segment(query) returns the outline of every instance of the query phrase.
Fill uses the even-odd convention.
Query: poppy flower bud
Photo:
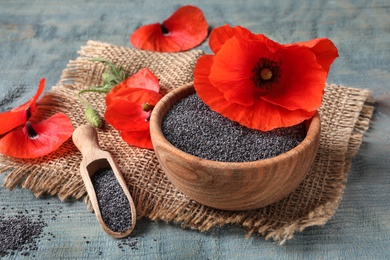
[[[97,128],[101,128],[103,125],[103,121],[101,117],[97,111],[91,107],[87,107],[84,114],[87,121],[93,126]]]

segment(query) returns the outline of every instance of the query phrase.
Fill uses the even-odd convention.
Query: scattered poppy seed
[[[47,225],[41,220],[34,220],[28,216],[21,214],[17,215],[9,218],[6,218],[0,215],[0,257],[3,257],[9,254],[14,256],[14,252],[9,252],[15,250],[20,251],[22,256],[29,256],[31,251],[35,251],[38,249],[36,240],[41,236],[43,228]]]
[[[129,229],[132,221],[131,211],[130,207],[129,202],[126,196],[117,180],[113,171],[111,168],[103,168],[96,171],[94,175],[91,178],[91,180],[95,190],[99,206],[100,211],[103,219],[108,228],[115,232],[123,233]]]
[[[248,128],[230,120],[211,110],[195,93],[181,100],[170,109],[165,116],[162,123],[162,131],[167,140],[179,149],[187,153],[206,159],[224,162],[244,162],[253,161],[270,158],[281,154],[290,150],[298,145],[306,137],[306,129],[304,123],[299,124],[291,127],[280,128],[265,132]]]
[[[137,246],[138,244],[138,238],[136,237],[126,237],[128,238],[121,239],[118,243],[118,248],[121,249],[123,250],[121,251],[125,251],[124,248],[124,246],[130,247],[131,250],[139,250]]]

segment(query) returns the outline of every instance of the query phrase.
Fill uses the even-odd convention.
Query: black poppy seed
[[[9,254],[14,255],[15,253],[10,251],[19,250],[22,256],[29,256],[31,251],[36,251],[37,249],[36,241],[42,233],[43,228],[47,225],[42,221],[34,220],[28,216],[22,215],[18,215],[8,218],[0,217],[0,257],[3,257]]]
[[[110,168],[102,168],[95,172],[95,173],[91,178],[91,180],[95,190],[99,206],[100,211],[103,219],[108,228],[115,232],[123,233],[129,229],[131,225],[132,219],[130,206],[127,198],[115,176],[114,171]]]
[[[138,246],[137,248],[138,242],[138,238],[130,237],[129,237],[122,239],[118,244],[118,248],[123,250],[124,252],[124,246],[126,246],[130,247],[131,250],[138,250]]]
[[[230,120],[213,111],[206,105],[202,101],[196,93],[183,99],[176,104],[168,111],[163,120],[162,129],[164,135],[168,141],[181,150],[187,153],[206,159],[225,162],[243,162],[254,161],[273,157],[288,151],[297,146],[306,137],[306,129],[303,123],[290,127],[280,128],[265,132],[248,128]]]

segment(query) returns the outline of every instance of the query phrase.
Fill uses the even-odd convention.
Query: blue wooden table
[[[216,228],[206,233],[182,229],[176,225],[142,219],[138,221],[134,234],[126,240],[115,240],[105,234],[97,224],[95,217],[81,201],[63,202],[54,197],[37,198],[29,191],[18,187],[11,191],[0,186],[0,215],[11,216],[19,211],[27,211],[31,214],[40,214],[47,224],[34,252],[25,257],[18,252],[5,258],[18,259],[35,257],[39,259],[196,259],[337,259],[390,259],[390,76],[390,5],[388,0],[325,1],[317,0],[300,1],[288,0],[282,1],[268,0],[264,1],[206,0],[191,2],[202,9],[211,27],[216,27],[227,23],[246,27],[256,33],[262,33],[279,42],[286,43],[321,37],[330,38],[338,47],[340,56],[335,62],[328,77],[328,82],[351,87],[371,89],[377,102],[371,127],[365,136],[360,151],[354,159],[343,199],[333,219],[323,227],[311,227],[298,234],[283,246],[256,236],[245,239],[245,230],[237,227]],[[41,0],[1,0],[0,7],[0,111],[5,111],[24,102],[34,95],[40,77],[47,78],[46,91],[56,84],[68,62],[76,58],[78,50],[89,40],[101,41],[130,48],[129,36],[139,25],[162,21],[181,5],[183,1],[132,0],[93,1],[83,0],[55,1]],[[198,48],[210,53],[207,41]],[[4,178],[4,173],[0,178],[1,183]]]

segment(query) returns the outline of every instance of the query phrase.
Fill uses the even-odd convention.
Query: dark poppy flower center
[[[168,29],[166,28],[164,24],[161,24],[161,30],[163,35],[166,35],[170,33]]]
[[[27,121],[26,123],[27,129],[27,133],[29,138],[32,139],[36,139],[40,136],[39,135],[32,126],[32,125],[30,121]]]
[[[266,90],[270,90],[274,84],[277,84],[281,77],[281,64],[278,62],[271,60],[267,58],[260,58],[256,65],[252,70],[252,75],[251,79],[252,79],[256,87]]]

